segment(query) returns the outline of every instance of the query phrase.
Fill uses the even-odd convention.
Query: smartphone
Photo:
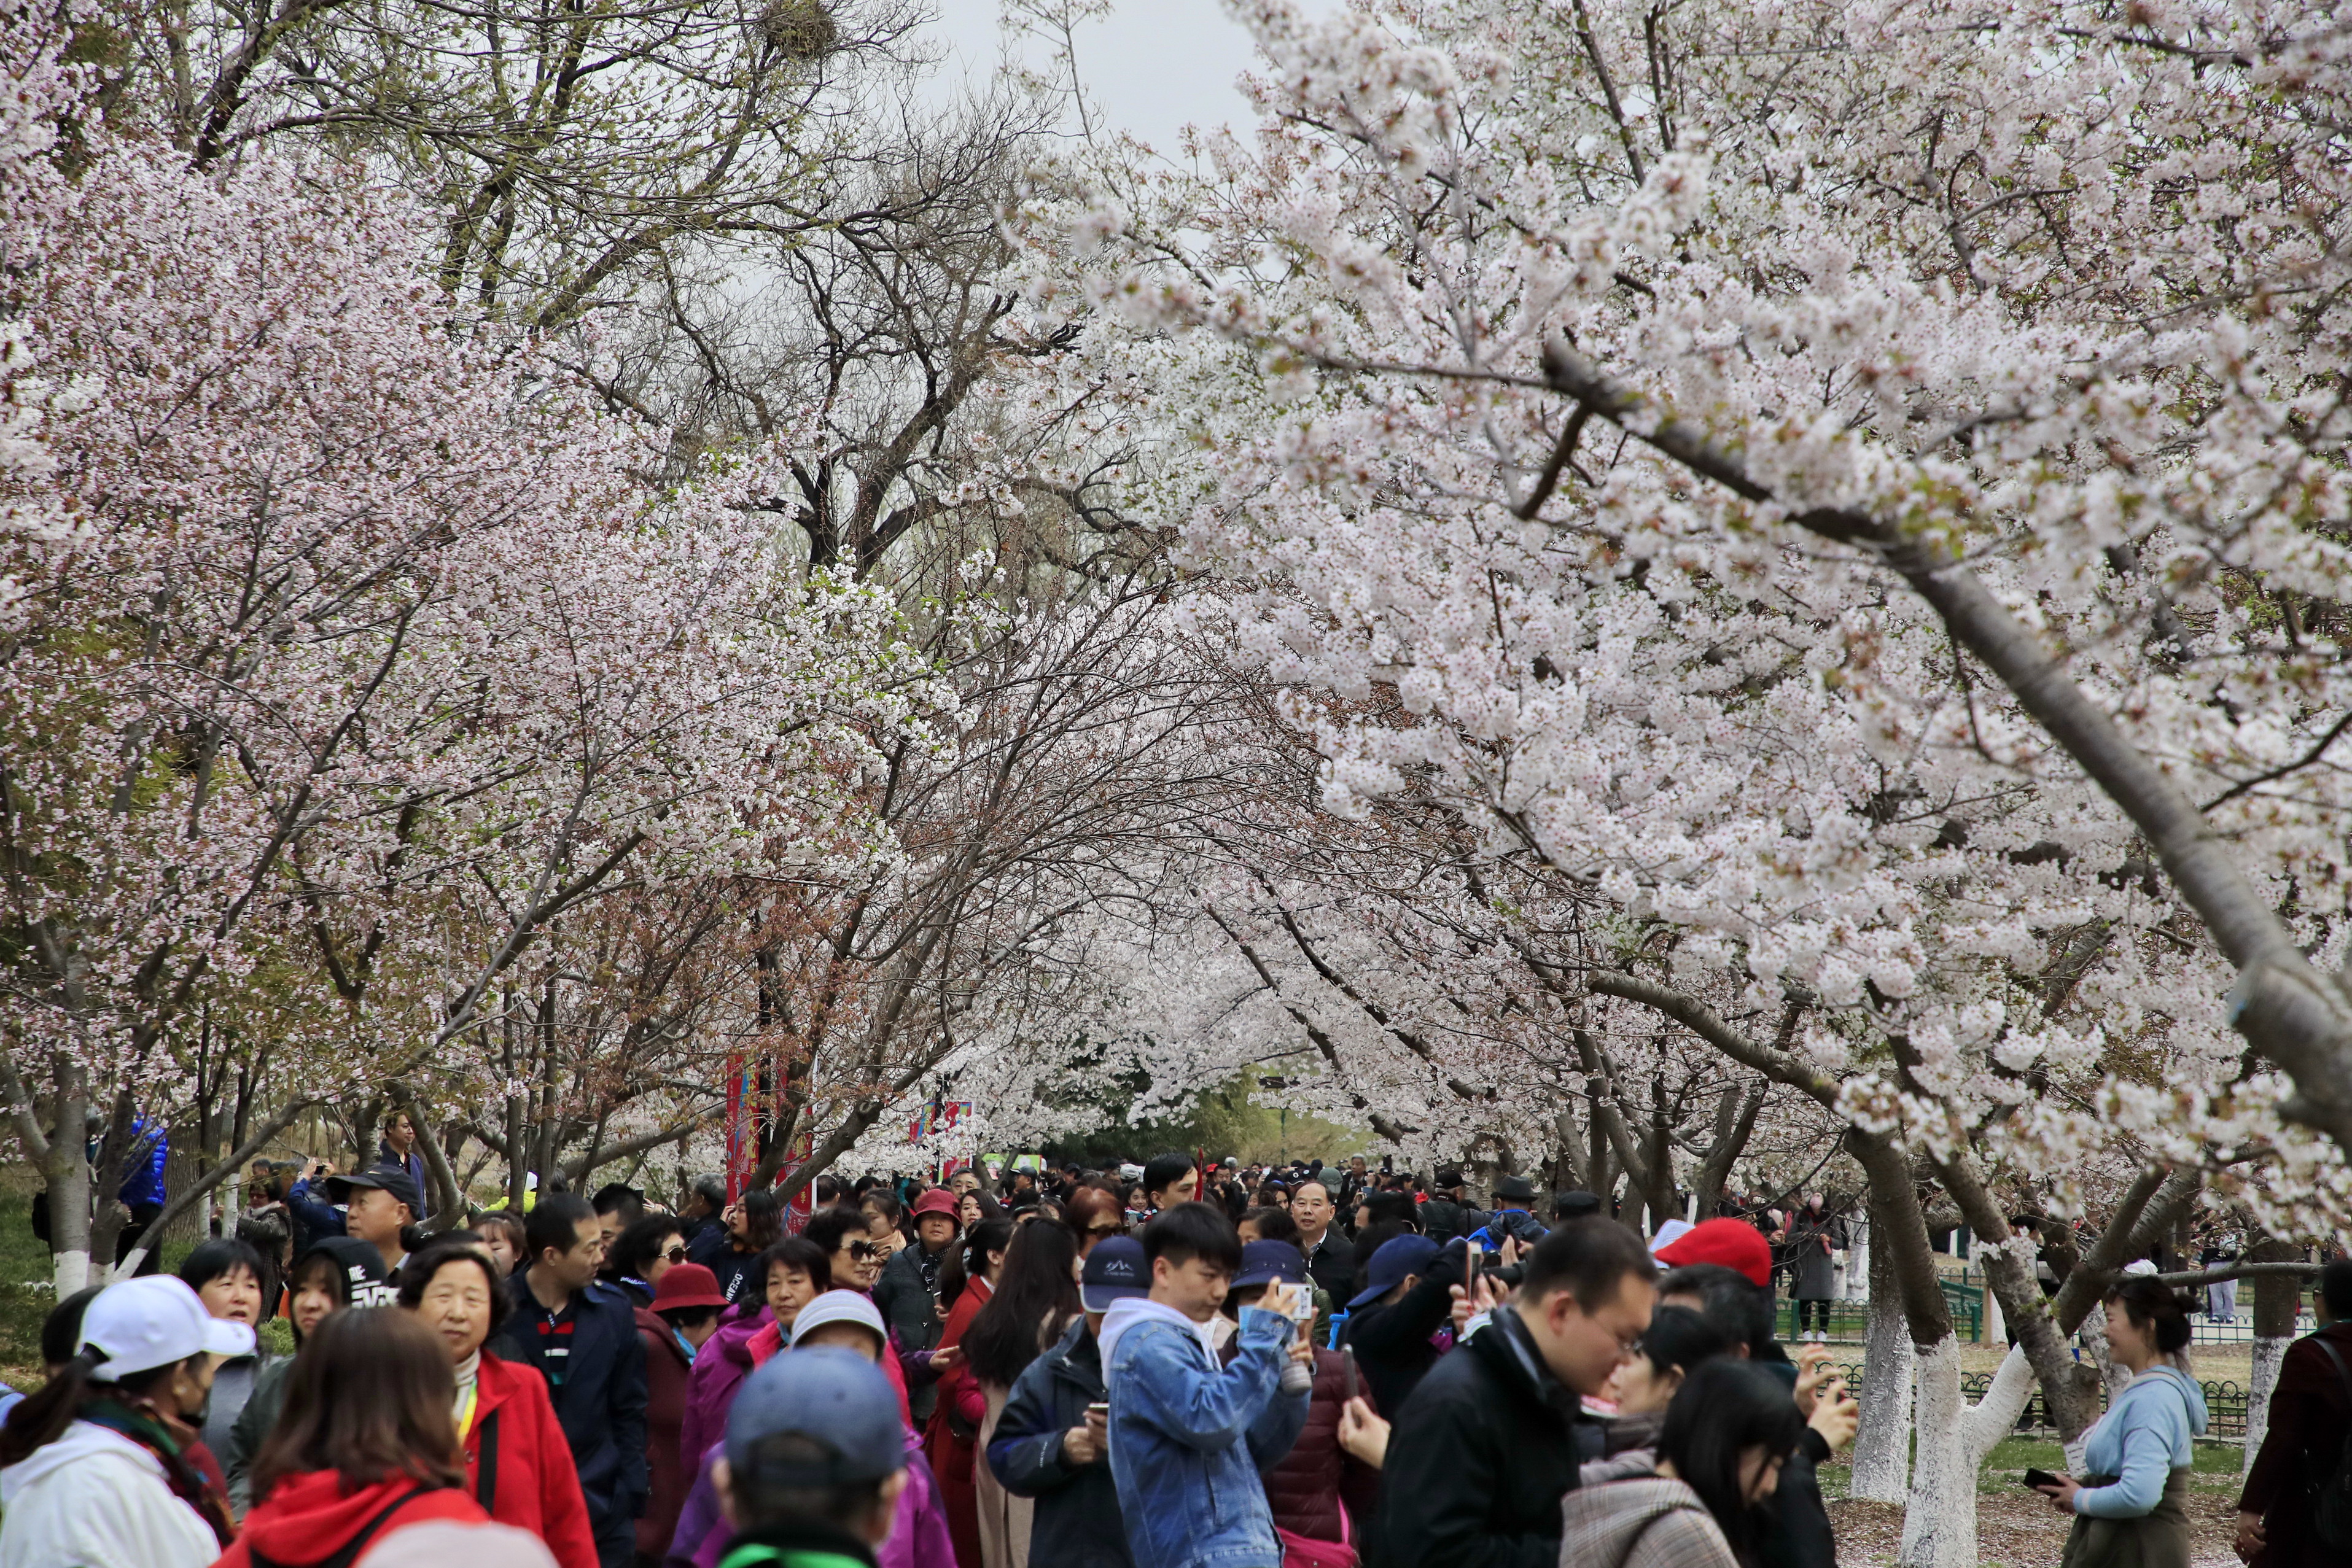
[[[1359,1386],[1356,1355],[1352,1344],[1342,1345],[1341,1352],[1344,1378],[1344,1401],[1351,1401],[1358,1397]]]
[[[1478,1276],[1485,1254],[1474,1247],[1467,1249],[1465,1270],[1465,1295],[1475,1306],[1477,1295]]]
[[[2040,1469],[2027,1469],[2021,1479],[2021,1484],[2031,1489],[2039,1490],[2045,1487],[2053,1487],[2060,1484],[2062,1478]]]
[[[1107,1424],[1109,1407],[1107,1402],[1095,1402],[1088,1405],[1087,1413],[1089,1418],[1098,1417]]]

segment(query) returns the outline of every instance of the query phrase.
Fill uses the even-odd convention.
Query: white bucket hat
[[[175,1276],[157,1275],[110,1284],[90,1301],[83,1317],[78,1349],[100,1351],[104,1358],[91,1375],[108,1381],[181,1362],[201,1352],[233,1357],[253,1353],[256,1336],[252,1327],[211,1317],[196,1292]]]
[[[808,1333],[831,1323],[854,1322],[872,1332],[880,1348],[887,1350],[888,1336],[877,1309],[865,1293],[845,1290],[835,1290],[819,1294],[796,1314],[792,1333],[792,1343],[797,1346]]]

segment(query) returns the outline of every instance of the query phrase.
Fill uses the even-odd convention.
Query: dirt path
[[[2031,1497],[1982,1494],[1979,1500],[1979,1555],[1984,1563],[2006,1568],[2054,1568],[2062,1557],[2069,1524],[2044,1502]],[[1840,1568],[1881,1568],[1893,1563],[1900,1542],[1904,1511],[1899,1506],[1855,1500],[1834,1500],[1826,1505],[1837,1535]],[[2234,1528],[2231,1498],[2223,1493],[2198,1491],[2190,1494],[2192,1568],[2237,1568],[2238,1561],[2231,1548]]]

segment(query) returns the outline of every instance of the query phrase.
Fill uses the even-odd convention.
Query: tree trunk
[[[82,1134],[89,1106],[85,1079],[78,1067],[62,1070],[54,1122],[38,1162],[46,1181],[56,1301],[84,1289],[91,1281],[91,1182]]]
[[[1976,1511],[1977,1464],[1966,1440],[1966,1409],[1960,1387],[1960,1351],[1957,1338],[1948,1333],[1936,1344],[1916,1347],[1915,1468],[1898,1560],[1901,1568],[1978,1568]]]
[[[1851,1495],[1856,1498],[1897,1504],[1907,1503],[1913,1399],[1916,1359],[1889,1249],[1880,1246],[1868,1247],[1869,1297],[1859,1427],[1853,1451]]]
[[[2285,1275],[2256,1275],[2252,1281],[2254,1333],[2247,1408],[2247,1426],[2241,1474],[2251,1470],[2267,1430],[2269,1410],[2283,1355],[2294,1335],[2303,1287],[2301,1279]],[[2285,1241],[2266,1237],[2248,1250],[2250,1262],[2284,1262],[2294,1260],[2299,1249]]]

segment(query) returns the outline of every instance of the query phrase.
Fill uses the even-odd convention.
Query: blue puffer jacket
[[[1277,1385],[1295,1325],[1282,1315],[1250,1307],[1242,1312],[1235,1360],[1220,1370],[1197,1326],[1170,1308],[1146,1300],[1117,1302],[1103,1323],[1102,1345],[1108,1393],[1110,1460],[1137,1568],[1279,1568],[1282,1553],[1258,1471],[1286,1455],[1306,1422],[1309,1395],[1282,1396]]]

